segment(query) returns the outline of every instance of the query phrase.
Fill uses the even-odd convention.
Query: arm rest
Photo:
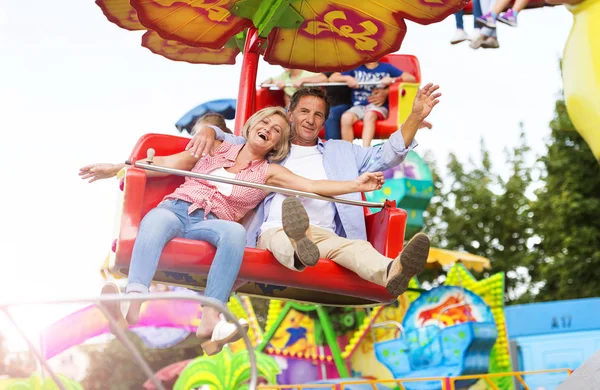
[[[404,123],[412,111],[412,106],[417,93],[419,89],[420,85],[419,83],[400,83],[397,88],[398,93],[392,94],[392,90],[390,90],[389,98],[390,100],[390,107],[393,107],[392,103],[392,99],[396,100],[396,102],[398,109],[398,128],[400,128],[400,125]]]
[[[382,254],[390,258],[395,258],[402,249],[404,240],[405,229],[407,217],[407,213],[405,210],[396,208],[396,202],[387,200],[385,207],[379,212],[365,216],[366,222],[367,236],[369,241],[373,246],[377,250]]]
[[[121,219],[119,240],[132,240],[136,237],[142,217],[142,208],[146,184],[146,174],[144,170],[132,167],[127,170],[124,184],[123,211]]]

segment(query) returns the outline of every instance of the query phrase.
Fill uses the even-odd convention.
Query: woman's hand
[[[99,163],[85,166],[80,169],[79,175],[83,180],[90,179],[89,184],[97,180],[110,178],[116,176],[119,171],[124,167],[124,164],[115,164]]]
[[[368,192],[381,189],[385,181],[384,176],[382,172],[366,172],[359,176],[355,181],[357,187],[356,192]]]

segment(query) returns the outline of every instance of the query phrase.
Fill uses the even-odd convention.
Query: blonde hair
[[[284,159],[289,154],[290,148],[290,127],[286,112],[282,107],[268,107],[258,111],[247,120],[242,130],[242,136],[247,139],[248,138],[249,130],[264,119],[273,115],[278,115],[284,118],[286,125],[282,128],[280,140],[268,154],[266,157],[269,161],[278,162]]]
[[[201,126],[208,124],[216,126],[220,128],[224,132],[232,134],[232,131],[229,129],[227,127],[224,116],[220,114],[212,112],[203,115],[197,119],[192,129],[191,135],[194,135]]]

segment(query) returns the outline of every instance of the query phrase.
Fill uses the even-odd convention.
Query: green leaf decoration
[[[248,382],[251,376],[251,369],[248,352],[246,351],[239,351],[232,355],[230,348],[226,347],[222,352],[211,357],[207,356],[202,356],[195,359],[183,370],[174,386],[174,390],[189,390],[197,388],[207,384],[212,390],[241,390],[248,389]],[[258,375],[272,384],[276,383],[276,377],[281,371],[279,366],[273,358],[263,353],[255,352],[257,363]]]

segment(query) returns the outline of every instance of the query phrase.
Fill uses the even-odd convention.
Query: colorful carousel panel
[[[146,29],[139,21],[136,10],[131,6],[129,0],[96,0],[96,4],[101,8],[104,14],[109,21],[126,30],[142,30]]]
[[[235,64],[237,55],[241,52],[238,47],[224,47],[220,49],[213,49],[202,47],[192,47],[176,41],[164,39],[156,31],[147,31],[142,38],[142,46],[147,48],[154,53],[174,61],[181,61],[196,64],[213,64],[217,65],[224,64]]]
[[[174,40],[190,46],[220,49],[227,43],[230,38],[252,25],[252,21],[235,15],[231,11],[237,0],[132,0],[131,4],[136,10],[140,21],[147,29],[156,31],[163,39]]]

